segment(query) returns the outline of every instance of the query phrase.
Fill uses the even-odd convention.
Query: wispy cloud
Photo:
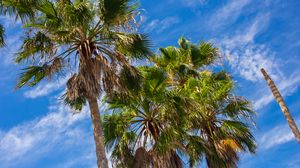
[[[240,15],[244,7],[245,7],[252,1],[248,0],[232,0],[234,1],[230,1],[225,5],[220,8],[216,11],[214,13],[210,18],[208,21],[207,25],[212,28],[215,29],[219,28],[225,25],[228,25],[234,22]]]
[[[256,44],[254,40],[257,34],[264,30],[264,29],[268,24],[269,14],[263,14],[257,16],[252,22],[230,36],[226,36],[222,38],[220,44],[222,48],[223,53],[226,57],[229,64],[234,72],[238,74],[247,80],[255,82],[255,81],[259,81],[262,77],[260,70],[263,66],[269,73],[276,77],[274,70],[278,69],[277,60],[275,60],[275,55],[269,48],[264,45],[260,44]]]
[[[49,83],[44,84],[40,84],[35,88],[31,90],[25,92],[24,95],[27,98],[31,98],[33,99],[38,97],[45,96],[57,90],[62,88],[66,83],[70,76],[71,75],[65,75],[67,76],[57,79],[59,80],[54,80],[50,82],[48,81],[44,81]]]
[[[0,20],[4,22],[0,22],[0,23],[4,25],[6,38],[7,37],[10,37],[5,39],[6,47],[0,49],[0,55],[2,58],[0,63],[4,63],[4,65],[10,65],[13,63],[13,59],[15,54],[19,48],[20,44],[21,46],[20,35],[23,33],[19,31],[16,32],[14,29],[17,27],[21,26],[21,22],[18,20],[19,21],[15,21],[15,18],[7,16],[0,16]]]
[[[180,21],[178,17],[177,17],[171,16],[173,17],[167,17],[161,20],[157,19],[155,19],[146,24],[145,28],[144,29],[145,32],[150,33],[148,32],[153,32],[160,33],[164,31],[172,26],[173,26],[178,23],[180,22],[178,21]]]
[[[207,3],[207,0],[181,0],[182,4],[185,6],[189,7],[193,7],[194,8],[195,7],[205,5],[203,4]]]
[[[270,16],[268,13],[258,14],[248,25],[242,27],[232,35],[223,37],[220,41],[221,50],[226,57],[226,60],[234,73],[245,79],[254,83],[259,84],[260,88],[260,93],[257,98],[254,102],[254,108],[259,109],[270,103],[274,99],[269,89],[266,84],[260,71],[261,67],[265,69],[274,81],[276,81],[278,87],[284,96],[290,95],[295,92],[300,84],[299,70],[296,70],[295,74],[290,74],[286,76],[281,69],[282,63],[283,62],[280,58],[276,57],[276,53],[269,48],[265,45],[261,44],[257,44],[255,41],[256,36],[264,31],[268,27]]]
[[[81,163],[82,161],[87,168],[95,165],[95,157],[91,157],[77,158],[77,156],[88,156],[90,152],[94,154],[93,150],[94,144],[93,146],[92,130],[90,127],[86,127],[87,110],[79,114],[73,115],[68,108],[61,104],[55,104],[49,108],[49,114],[41,118],[21,124],[7,131],[1,131],[0,144],[0,161],[2,167],[18,167],[18,165],[28,166],[53,155],[55,153],[56,156],[65,152],[68,153],[69,149],[77,151],[71,156],[64,156],[64,162],[68,163],[65,165],[70,168],[76,155],[76,160],[81,158]],[[44,165],[50,167],[49,165]]]
[[[277,126],[274,128],[263,134],[261,138],[259,140],[259,146],[264,150],[271,148],[275,146],[283,144],[294,140],[296,141],[295,137],[294,136],[287,123]],[[299,126],[300,120],[300,119],[298,119],[295,121]]]

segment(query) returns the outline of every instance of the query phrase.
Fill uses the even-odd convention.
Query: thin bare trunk
[[[96,147],[96,151],[97,161],[98,168],[108,168],[108,162],[106,156],[105,149],[104,145],[103,132],[100,114],[99,111],[98,103],[96,98],[89,98],[88,101],[90,109],[92,121],[94,132],[94,138]]]
[[[264,75],[265,79],[267,82],[273,94],[281,109],[283,113],[286,118],[289,125],[299,144],[300,144],[300,133],[294,120],[290,113],[288,108],[284,101],[284,100],[280,93],[275,84],[264,69],[261,69],[262,74]]]

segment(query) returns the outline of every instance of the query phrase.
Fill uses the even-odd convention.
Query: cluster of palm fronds
[[[191,167],[199,163],[205,158],[209,167],[233,167],[237,165],[239,151],[247,151],[254,152],[255,146],[253,137],[249,129],[253,112],[248,101],[233,94],[234,84],[229,75],[225,72],[214,73],[207,68],[219,58],[218,50],[212,44],[203,42],[195,46],[183,38],[179,39],[179,48],[173,47],[162,48],[159,55],[152,56],[150,49],[150,42],[145,34],[136,33],[137,23],[136,17],[139,13],[137,3],[130,0],[61,0],[57,1],[47,0],[0,0],[0,13],[4,15],[12,15],[21,20],[24,34],[23,43],[16,57],[15,61],[26,65],[21,74],[17,87],[34,86],[39,83],[45,78],[52,79],[58,74],[71,74],[67,84],[67,90],[64,96],[65,103],[77,110],[81,110],[85,104],[89,102],[94,131],[98,167],[108,167],[102,137],[102,128],[97,101],[103,92],[106,96],[105,100],[109,105],[110,114],[104,117],[104,133],[107,150],[112,150],[112,158],[115,166],[128,167],[182,167],[183,161],[187,161]],[[131,60],[148,58],[155,66],[148,66],[132,67]],[[0,24],[0,47],[4,47],[4,28]]]
[[[123,76],[127,82],[127,86],[128,92],[117,92],[111,97],[107,97],[111,114],[104,116],[104,128],[105,142],[108,150],[112,150],[112,154],[115,166],[126,167],[163,167],[168,168],[181,167],[188,162],[192,167],[199,163],[205,158],[207,165],[212,168],[219,167],[236,167],[238,159],[238,152],[245,151],[254,152],[255,148],[254,138],[249,128],[252,123],[251,119],[254,113],[251,109],[249,102],[243,98],[233,95],[234,83],[228,74],[223,71],[216,73],[208,70],[207,66],[213,63],[218,57],[218,50],[212,44],[203,42],[198,46],[190,44],[187,40],[181,38],[179,41],[179,48],[173,47],[162,48],[160,54],[152,58],[155,64],[151,67],[139,66],[140,74],[138,78],[127,74]]]
[[[18,63],[29,61],[30,66],[24,69],[17,87],[19,88],[27,84],[33,86],[40,82],[43,78],[52,76],[66,68],[72,76],[68,82],[68,92],[66,95],[66,102],[73,104],[79,99],[81,100],[90,97],[98,97],[102,90],[109,94],[116,89],[121,89],[121,85],[117,75],[120,70],[124,68],[130,69],[129,59],[134,58],[144,58],[149,55],[149,41],[146,35],[134,33],[131,29],[136,26],[133,19],[136,14],[137,3],[132,3],[128,0],[120,1],[111,1],[105,0],[95,1],[83,1],[79,0],[73,1],[68,0],[55,2],[46,0],[3,0],[1,3],[1,12],[4,14],[14,14],[23,21],[24,31],[23,44],[15,60]],[[1,25],[0,30],[0,45],[4,45],[4,30]],[[74,108],[82,106],[76,105]]]

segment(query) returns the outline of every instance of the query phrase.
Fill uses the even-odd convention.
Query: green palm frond
[[[125,86],[128,89],[132,91],[137,92],[141,89],[142,83],[142,77],[139,71],[134,67],[124,67],[121,72],[121,76],[122,82]]]
[[[240,149],[251,151],[249,152],[254,153],[256,148],[256,144],[254,142],[254,137],[251,132],[248,126],[241,122],[237,121],[236,121],[227,120],[222,123],[222,130],[223,130],[233,139],[243,148]]]
[[[17,84],[17,88],[20,88],[24,86],[25,85],[31,86],[31,87],[36,85],[37,84],[43,79],[46,77],[50,78],[49,79],[55,74],[59,72],[62,68],[62,60],[59,58],[55,58],[51,63],[42,65],[43,66],[30,66],[26,68],[23,69],[24,72],[21,73],[19,80]]]
[[[244,117],[250,119],[251,117],[251,116],[255,115],[255,113],[252,109],[251,104],[250,102],[241,97],[233,97],[228,103],[223,110],[222,113],[227,116],[233,118]]]
[[[134,12],[135,12],[138,6],[138,4],[133,2],[130,0],[99,0],[99,5],[101,9],[100,12],[100,19],[103,20],[106,25],[112,25],[110,26],[119,25],[125,24],[133,18],[135,14]]]
[[[81,27],[85,29],[86,32],[89,27],[94,15],[90,8],[92,8],[88,1],[75,1],[75,3],[73,4],[65,4],[62,10],[61,12],[60,10],[61,19],[65,20],[64,21],[65,26],[70,27]]]
[[[191,48],[191,59],[193,64],[195,68],[198,68],[205,65],[208,65],[212,63],[218,58],[219,58],[219,54],[218,49],[214,47],[212,43],[201,42],[199,46],[196,46],[192,45]]]
[[[158,93],[163,93],[161,92],[164,88],[165,90],[166,85],[167,75],[162,69],[158,68],[148,68],[147,71],[148,72],[144,74],[146,79],[145,84],[146,85],[145,88],[146,92],[149,92],[149,94]]]
[[[119,38],[117,46],[118,51],[129,57],[141,59],[146,58],[151,55],[150,51],[151,45],[150,40],[149,40],[147,35],[143,34],[119,34],[118,37]]]
[[[86,103],[86,101],[84,97],[79,97],[74,100],[69,99],[66,95],[65,93],[63,96],[64,103],[70,107],[70,108],[75,110],[77,111],[81,111]]]
[[[24,72],[21,73],[20,78],[17,85],[17,88],[20,88],[27,84],[29,86],[34,86],[42,80],[46,75],[45,66],[31,66],[24,69],[23,68]]]
[[[16,16],[17,20],[18,18],[20,19],[24,22],[25,22],[34,18],[35,14],[35,7],[38,5],[39,1],[33,0],[1,0],[0,13],[7,15]]]
[[[39,59],[42,59],[47,56],[48,57],[50,57],[54,55],[55,53],[55,48],[54,44],[50,38],[45,34],[41,32],[37,32],[31,37],[25,37],[24,41],[23,39],[23,44],[20,51],[15,59],[15,63],[19,63],[32,57],[35,55],[39,55]]]

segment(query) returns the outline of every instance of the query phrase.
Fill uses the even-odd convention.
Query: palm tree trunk
[[[106,156],[103,137],[103,132],[100,114],[99,111],[98,103],[96,98],[89,98],[88,101],[90,109],[92,121],[94,132],[94,138],[96,147],[96,151],[97,161],[98,168],[108,168],[108,162]]]
[[[134,157],[134,161],[133,168],[149,168],[149,155],[145,148],[143,147],[141,147],[137,149],[136,152],[135,156]]]
[[[264,69],[261,69],[261,71],[271,90],[282,111],[287,120],[288,123],[299,144],[300,144],[300,133],[294,120],[290,113],[288,108],[284,101],[284,100],[280,93],[275,84],[269,76]]]

